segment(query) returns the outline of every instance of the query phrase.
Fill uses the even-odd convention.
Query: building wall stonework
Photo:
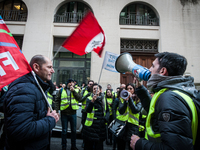
[[[193,76],[196,84],[199,85],[200,81],[200,49],[199,51],[200,43],[200,37],[199,39],[200,31],[200,16],[199,18],[200,10],[200,4],[185,3],[185,5],[178,0],[144,0],[140,1],[130,0],[86,0],[84,1],[80,0],[78,1],[83,2],[91,7],[94,14],[106,35],[106,44],[101,58],[100,59],[96,53],[92,52],[91,63],[91,73],[90,78],[97,82],[99,78],[105,52],[106,51],[112,52],[120,55],[120,38],[129,39],[137,39],[158,40],[158,51],[163,52],[165,51],[178,53],[185,56],[188,61],[188,66],[186,72]],[[53,23],[54,15],[58,9],[63,3],[68,2],[67,0],[23,0],[28,9],[28,17],[27,22],[6,22],[10,30],[13,35],[24,35],[22,50],[28,62],[34,54],[42,54],[52,58],[53,44],[53,37],[68,37],[77,26],[77,24],[63,23]],[[133,2],[140,2],[151,7],[156,13],[159,18],[159,26],[124,25],[119,25],[119,15],[123,8]],[[110,83],[114,90],[120,85],[120,74],[107,71],[108,70],[103,70],[100,80],[100,83],[105,90],[107,84]]]

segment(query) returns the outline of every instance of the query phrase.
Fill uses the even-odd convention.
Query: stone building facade
[[[87,10],[91,10],[106,34],[106,43],[103,54],[101,59],[95,52],[84,56],[77,56],[62,48],[54,60],[54,65],[56,73],[53,77],[53,81],[60,82],[64,82],[69,78],[73,78],[77,80],[79,84],[84,81],[91,79],[98,82],[105,51],[107,51],[118,54],[125,52],[131,53],[134,61],[146,67],[150,67],[155,53],[165,51],[178,53],[185,56],[188,61],[188,65],[186,73],[194,77],[197,88],[200,86],[200,37],[199,39],[200,31],[200,4],[198,0],[191,1],[189,0],[144,0],[140,1],[136,0],[52,0],[20,0],[16,1],[12,0],[0,0],[0,12],[9,29],[21,46],[22,51],[29,62],[33,55],[38,54],[42,54],[52,58],[63,42],[75,29]],[[132,74],[128,74],[124,75],[117,73],[110,72],[106,70],[102,70],[102,74],[100,79],[100,83],[104,90],[109,82],[114,90],[122,83],[132,82]]]

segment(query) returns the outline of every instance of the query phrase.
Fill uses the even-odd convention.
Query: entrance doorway
[[[152,63],[153,62],[155,58],[154,54],[158,53],[158,40],[141,40],[125,39],[121,39],[121,53],[127,52],[131,54],[134,62],[137,64],[138,64],[149,69],[151,67]],[[120,82],[121,84],[125,84],[132,83],[133,81],[134,76],[132,73],[128,72],[124,74],[121,74],[120,78]],[[143,85],[146,86],[147,81],[143,81]]]

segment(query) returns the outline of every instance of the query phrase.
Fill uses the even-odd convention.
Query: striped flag
[[[9,84],[16,79],[28,73],[32,70],[29,64],[24,56],[21,51],[17,43],[7,27],[1,16],[0,17],[0,88],[3,88],[4,86]]]

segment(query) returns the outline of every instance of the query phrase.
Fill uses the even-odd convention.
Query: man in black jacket
[[[154,95],[152,99],[146,88],[144,86],[140,86],[136,89],[136,93],[142,102],[143,107],[148,113],[146,125],[146,134],[144,139],[134,135],[131,138],[130,146],[131,146],[133,150],[161,150],[170,149],[191,150],[193,149],[198,150],[200,141],[200,135],[198,127],[198,122],[200,114],[198,114],[200,107],[199,102],[197,99],[197,89],[196,91],[193,81],[195,80],[191,77],[184,77],[183,75],[186,69],[187,64],[187,60],[183,56],[173,53],[164,52],[156,54],[156,58],[153,63],[151,69],[150,67],[151,76],[147,83],[147,86],[150,91],[154,93]]]
[[[4,115],[5,119],[6,141],[6,150],[17,150],[21,149],[22,150],[26,149],[31,150],[45,150],[49,148],[50,131],[55,127],[56,123],[59,119],[58,114],[54,111],[50,112],[50,109],[48,109],[47,101],[45,99],[34,78],[32,74],[29,73],[13,81],[9,86],[4,102]],[[47,93],[49,86],[49,81],[51,80],[51,76],[54,71],[52,63],[50,59],[41,55],[36,55],[30,60],[30,65],[35,73],[38,81],[44,92]]]

